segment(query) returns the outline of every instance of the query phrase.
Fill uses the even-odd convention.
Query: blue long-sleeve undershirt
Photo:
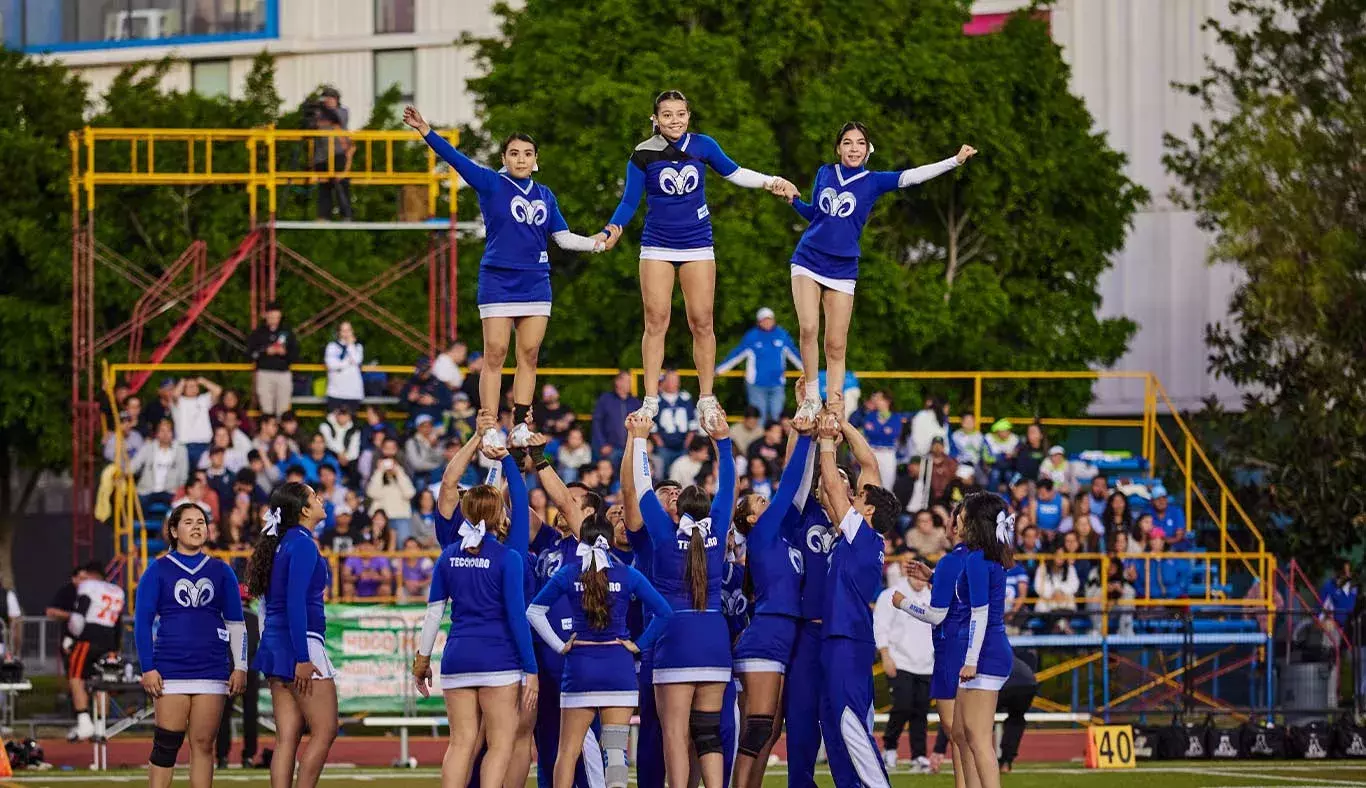
[[[526,602],[524,588],[524,569],[523,554],[509,549],[504,556],[502,583],[505,613],[524,673],[534,674],[538,671],[533,649],[529,623],[526,617]]]

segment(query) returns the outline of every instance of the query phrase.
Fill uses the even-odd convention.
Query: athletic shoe
[[[527,424],[524,422],[516,425],[513,429],[510,435],[510,442],[513,447],[524,448],[528,445],[532,433]]]
[[[78,716],[78,722],[75,730],[77,739],[81,741],[87,741],[94,737],[96,731],[92,721],[88,714],[82,714]]]
[[[924,774],[932,773],[930,759],[924,756],[920,756],[913,760],[911,770],[913,773]]]
[[[78,726],[74,725],[70,728],[69,728],[66,734],[66,740],[69,742],[75,742],[78,737]]]
[[[490,449],[501,449],[507,446],[505,438],[499,429],[491,428],[486,430],[482,437],[481,441],[483,446]]]
[[[802,401],[793,418],[794,421],[804,418],[809,419],[814,423],[821,413],[823,407],[819,398],[808,398]]]
[[[884,765],[888,771],[892,771],[897,768],[898,758],[897,750],[885,750],[883,754]]]
[[[716,397],[711,395],[697,399],[696,407],[699,423],[705,431],[709,431],[717,426],[722,418],[720,405]]]
[[[658,414],[659,406],[658,396],[645,396],[642,400],[642,404],[640,408],[631,415],[633,415],[653,421]],[[699,400],[699,412],[701,402]]]

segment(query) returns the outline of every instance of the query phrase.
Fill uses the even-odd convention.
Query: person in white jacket
[[[1051,626],[1054,631],[1064,634],[1072,634],[1072,629],[1066,613],[1077,611],[1076,598],[1080,590],[1080,581],[1072,561],[1068,560],[1066,552],[1060,547],[1051,560],[1040,563],[1035,572],[1034,587],[1038,600],[1035,605],[1035,612],[1042,614],[1054,613],[1055,623]]]
[[[353,412],[360,407],[364,398],[364,390],[361,368],[364,357],[363,345],[358,342],[351,323],[342,321],[338,328],[336,337],[327,344],[324,354],[324,362],[327,369],[326,406],[330,412],[344,406]]]
[[[927,584],[913,577],[904,577],[900,563],[895,561],[886,567],[886,587],[875,601],[873,626],[875,642],[890,689],[892,706],[883,738],[885,763],[889,770],[896,768],[898,743],[903,727],[909,725],[913,772],[921,773],[930,771],[930,762],[927,756],[927,717],[930,701],[930,683],[934,665],[932,626],[911,616],[898,614],[892,602],[893,595],[898,591],[916,604],[929,606],[930,590]]]

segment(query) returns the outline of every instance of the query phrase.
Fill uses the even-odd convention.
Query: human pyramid
[[[862,123],[846,123],[834,140],[838,161],[819,168],[809,203],[788,180],[739,167],[710,137],[689,132],[689,104],[680,92],[667,90],[654,101],[654,132],[629,157],[622,200],[604,230],[589,237],[570,232],[551,190],[533,180],[538,152],[532,137],[514,133],[502,143],[502,171],[480,166],[435,134],[413,106],[403,118],[478,194],[487,236],[477,284],[486,362],[480,378],[481,402],[500,402],[501,369],[515,330],[514,429],[505,439],[489,411],[446,470],[437,500],[438,558],[412,673],[423,696],[439,685],[451,726],[441,779],[446,788],[521,786],[529,773],[534,742],[539,786],[626,788],[631,717],[640,714],[635,781],[644,787],[758,788],[785,723],[789,786],[809,788],[822,742],[837,787],[889,785],[872,731],[874,643],[871,607],[882,583],[885,535],[901,507],[880,481],[876,459],[860,431],[848,425],[837,383],[822,404],[816,381],[819,321],[824,312],[827,380],[842,381],[862,229],[878,196],[950,172],[976,153],[969,145],[943,161],[907,170],[876,172],[864,168],[874,148]],[[716,357],[712,318],[715,265],[705,187],[706,165],[740,187],[765,189],[789,201],[810,223],[791,258],[792,288],[800,323],[804,378],[798,378],[788,460],[772,500],[754,493],[739,498],[727,419],[712,391]],[[539,349],[552,310],[547,242],[575,251],[602,252],[615,247],[644,193],[647,203],[640,262],[646,397],[625,421],[629,439],[621,458],[622,506],[608,507],[595,491],[559,479],[529,418]],[[932,692],[954,748],[958,786],[994,788],[1000,784],[993,735],[996,696],[1011,670],[1012,654],[1004,630],[1005,569],[1010,566],[1013,522],[999,496],[970,495],[952,515],[953,549],[932,569],[916,562],[907,571],[931,586],[928,605],[897,595],[896,607],[935,626]],[[323,650],[323,595],[330,579],[311,532],[324,513],[317,493],[293,482],[271,494],[269,523],[248,568],[248,588],[265,602],[265,623],[254,666],[270,680],[278,733],[271,788],[315,785],[336,729],[335,671]],[[683,289],[700,383],[699,418],[718,459],[716,492],[653,479],[648,454],[676,269]],[[533,519],[525,474],[533,472],[559,514],[549,524]],[[485,483],[462,491],[457,483],[477,451],[498,463]],[[846,443],[859,469],[858,478],[835,462],[839,444]],[[153,788],[167,786],[154,745]],[[446,618],[446,643],[435,667],[431,656]],[[312,733],[306,747],[298,748],[305,721]]]

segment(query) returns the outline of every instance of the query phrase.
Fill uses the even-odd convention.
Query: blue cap
[[[1169,497],[1168,491],[1162,483],[1158,481],[1151,489],[1151,496],[1153,499]]]
[[[471,362],[478,360],[482,358],[482,353],[479,351],[473,351],[469,353],[468,361]]]

